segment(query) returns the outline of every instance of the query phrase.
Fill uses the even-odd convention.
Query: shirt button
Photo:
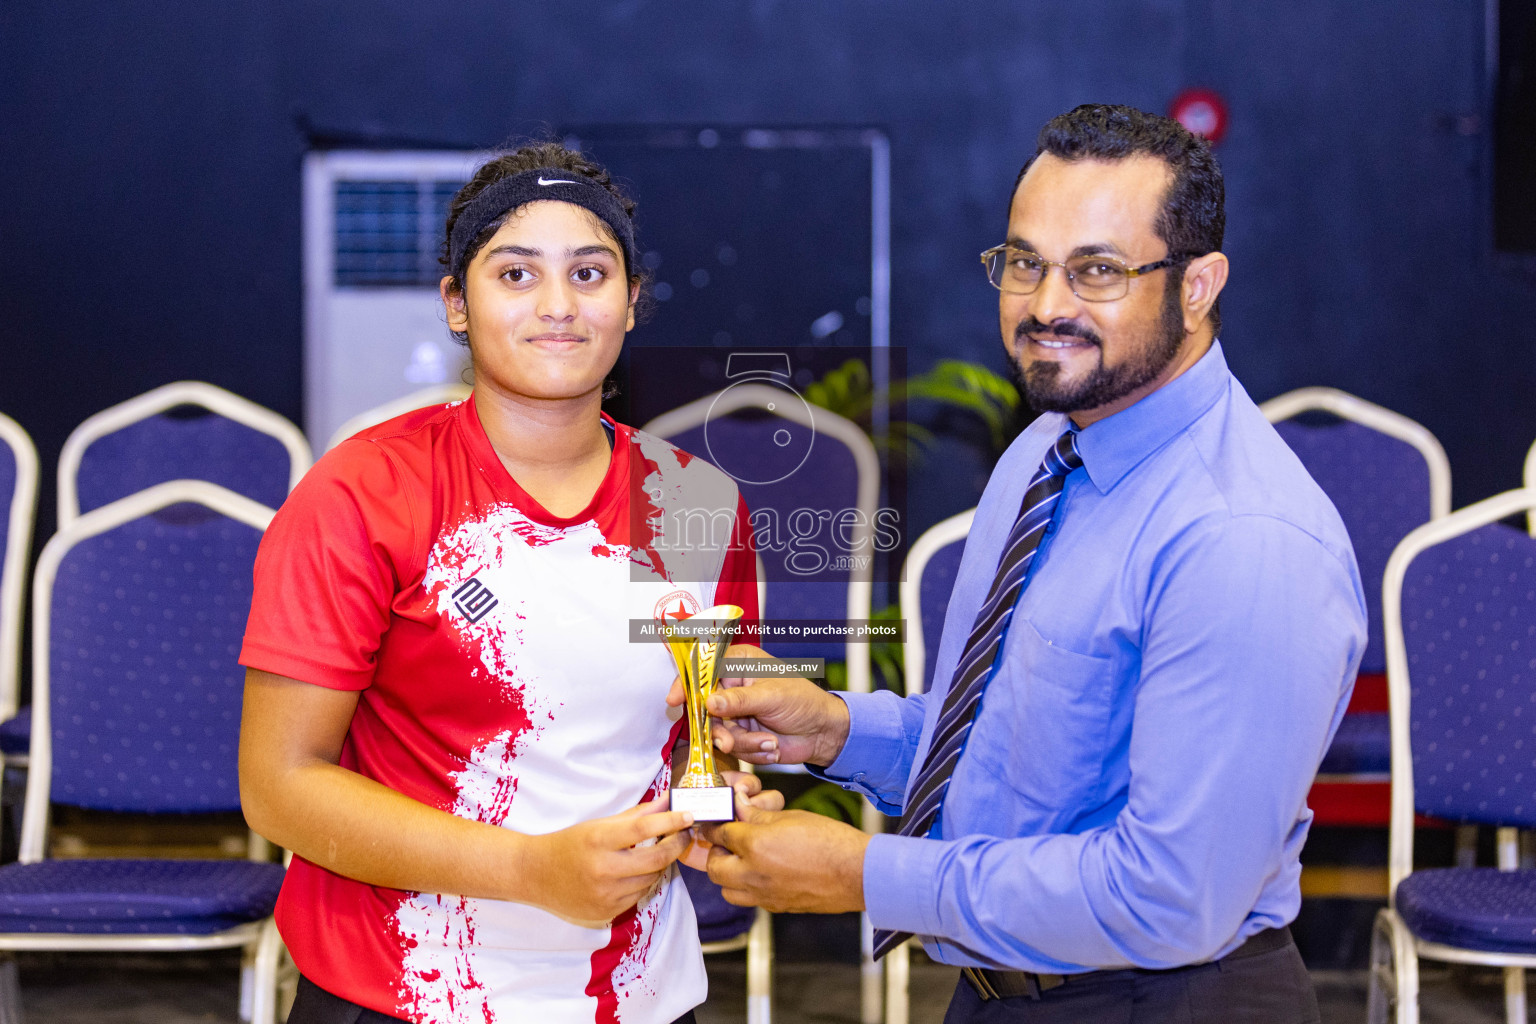
[[[863,783],[867,775],[863,772],[857,772],[851,777],[851,781],[859,783]]]

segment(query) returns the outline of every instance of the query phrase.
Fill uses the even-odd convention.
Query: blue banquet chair
[[[310,449],[300,430],[284,417],[221,388],[203,382],[181,381],[159,387],[87,418],[68,436],[60,452],[57,477],[57,520],[61,530],[82,513],[158,483],[174,479],[208,480],[276,509],[312,463]],[[8,765],[26,765],[31,708],[21,707],[0,719],[0,748]]]
[[[1314,386],[1289,392],[1263,403],[1260,408],[1340,512],[1354,548],[1367,598],[1368,637],[1350,706],[1323,761],[1308,800],[1318,825],[1386,826],[1390,817],[1390,744],[1385,679],[1386,663],[1382,629],[1381,584],[1387,561],[1398,542],[1417,526],[1449,514],[1451,501],[1450,466],[1442,446],[1426,428],[1411,419],[1339,390]]]
[[[727,374],[738,382],[651,420],[641,429],[717,466],[735,478],[759,533],[785,535],[791,518],[800,510],[850,510],[855,514],[848,530],[851,551],[873,554],[874,518],[879,492],[879,464],[872,442],[856,424],[827,410],[810,406],[789,386],[787,369],[781,373]],[[816,573],[817,579],[795,579],[793,545],[759,545],[761,605],[774,607],[774,619],[837,621],[870,619],[874,557],[849,559],[845,567]],[[869,644],[826,640],[790,644],[765,639],[764,648],[779,657],[845,659],[849,691],[868,692],[872,684]],[[872,931],[866,915],[861,915],[861,1019],[868,1024],[880,1021],[882,967],[872,958]],[[867,832],[880,832],[882,815],[865,801],[860,823]]]
[[[247,954],[242,974],[242,1019],[273,1024],[279,940],[271,915],[284,872],[280,865],[262,862],[267,844],[253,842],[248,860],[49,859],[47,839],[52,804],[103,811],[181,815],[240,810],[237,757],[243,678],[237,659],[250,602],[255,552],[273,510],[207,481],[177,480],[156,485],[79,516],[50,540],[38,560],[33,589],[33,680],[32,753],[17,863],[0,867],[0,951],[194,951],[239,947]],[[0,1020],[15,1020],[18,1004],[14,959],[0,973]]]
[[[1536,967],[1536,870],[1519,868],[1519,830],[1536,824],[1536,538],[1501,521],[1536,509],[1536,490],[1524,489],[1497,495],[1412,531],[1395,550],[1386,568],[1383,597],[1392,742],[1392,798],[1389,849],[1390,905],[1378,913],[1373,933],[1369,1020],[1417,1024],[1419,958],[1504,968],[1506,1016],[1510,1023],[1526,1021],[1525,968]],[[1497,867],[1413,868],[1415,815],[1497,827]]]
[[[900,594],[901,610],[908,627],[904,666],[905,684],[907,695],[923,693],[930,689],[947,610],[976,510],[972,508],[943,520],[928,529],[911,546],[904,565]]]
[[[719,886],[711,882],[706,874],[679,863],[678,868],[693,903],[703,952],[707,955],[746,949],[747,983],[747,1024],[771,1024],[773,943],[771,914],[763,908],[739,907],[726,902]],[[764,574],[759,560],[757,585],[759,616],[765,614],[766,603]],[[753,765],[742,763],[744,770],[753,771]]]
[[[905,560],[900,585],[900,607],[907,631],[903,666],[906,695],[925,693],[931,686],[946,614],[976,510],[972,508],[950,517],[927,529],[912,545]],[[909,1024],[910,947],[917,941],[912,939],[890,951],[885,958],[885,1024]]]
[[[36,449],[27,433],[10,418],[0,414],[0,531],[0,633],[0,721],[10,720],[18,713],[20,693],[20,664],[24,590],[37,502],[39,473]]]
[[[747,985],[747,1024],[772,1024],[772,972],[773,950],[771,914],[763,908],[740,907],[727,903],[718,887],[704,873],[680,864],[679,869],[694,906],[703,953],[709,955],[746,949]]]

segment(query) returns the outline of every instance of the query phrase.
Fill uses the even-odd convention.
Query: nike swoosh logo
[[[547,186],[557,184],[571,184],[575,182],[565,179],[557,179],[547,180],[539,176],[537,183],[542,186]]]

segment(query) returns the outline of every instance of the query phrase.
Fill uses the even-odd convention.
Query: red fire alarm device
[[[1226,132],[1228,124],[1228,109],[1222,97],[1212,90],[1195,88],[1182,91],[1170,104],[1169,115],[1192,133],[1205,137],[1213,144],[1219,142]]]

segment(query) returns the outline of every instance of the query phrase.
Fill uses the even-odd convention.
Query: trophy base
[[[729,787],[712,786],[697,788],[674,788],[670,790],[670,810],[675,811],[685,811],[691,813],[696,822],[724,822],[734,820],[734,790]]]

